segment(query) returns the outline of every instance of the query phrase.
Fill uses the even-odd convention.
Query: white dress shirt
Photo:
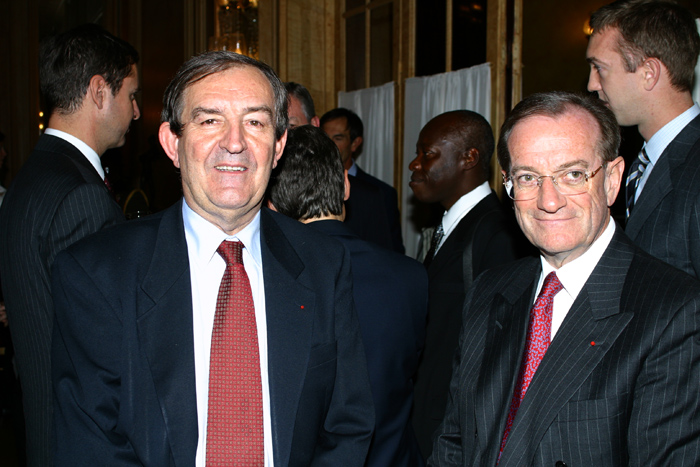
[[[459,223],[477,204],[491,193],[491,189],[488,182],[485,182],[468,193],[464,195],[452,206],[444,213],[441,223],[443,227],[444,234],[435,251],[436,254],[449,236]]]
[[[48,128],[44,132],[45,134],[54,136],[63,139],[74,146],[85,156],[104,181],[105,175],[104,170],[102,166],[100,157],[94,150],[81,140],[72,135],[56,129]]]
[[[243,263],[250,282],[254,305],[258,335],[262,390],[265,462],[266,467],[273,467],[269,384],[267,358],[267,342],[265,301],[263,271],[260,242],[260,212],[255,216],[252,222],[234,236],[228,235],[193,211],[184,201],[182,209],[191,275],[195,369],[195,377],[199,436],[196,455],[196,467],[205,467],[206,455],[206,433],[208,409],[208,393],[211,341],[218,291],[226,266],[224,260],[216,251],[223,240],[237,240],[243,243]]]
[[[571,307],[607,248],[615,231],[615,222],[610,217],[608,225],[599,238],[595,240],[585,253],[560,268],[556,269],[541,256],[542,270],[535,297],[538,296],[543,285],[544,279],[550,272],[555,271],[559,281],[563,284],[563,289],[555,295],[553,302],[553,311],[551,331],[551,340],[553,341],[556,333],[560,327]]]
[[[637,201],[652,170],[666,148],[687,125],[696,117],[700,114],[700,108],[697,103],[668,123],[653,135],[643,146],[650,161],[640,179],[638,187],[635,193],[635,202]]]

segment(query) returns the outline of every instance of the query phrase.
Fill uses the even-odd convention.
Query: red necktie
[[[551,327],[554,297],[563,287],[555,272],[551,272],[545,278],[542,289],[531,311],[526,340],[526,348],[516,384],[506,425],[499,453],[499,461],[518,410],[534,375],[549,346],[551,338]]]
[[[254,306],[250,285],[242,260],[242,249],[244,245],[240,242],[224,241],[216,251],[226,260],[226,268],[218,293],[212,336],[209,382],[206,460],[206,466],[263,466],[264,458],[262,389],[257,331]]]

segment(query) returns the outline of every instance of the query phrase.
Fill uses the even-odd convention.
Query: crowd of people
[[[130,44],[91,24],[57,35],[41,47],[40,89],[51,110],[47,129],[0,202],[0,279],[23,397],[27,465],[266,466],[542,466],[699,465],[700,457],[700,107],[691,96],[700,40],[692,13],[667,0],[618,0],[595,11],[590,19],[588,96],[556,91],[529,95],[512,109],[497,135],[484,116],[465,109],[436,115],[418,133],[409,186],[418,202],[440,206],[443,214],[416,260],[404,254],[396,189],[359,167],[364,131],[362,120],[350,109],[336,108],[318,117],[309,91],[301,83],[283,83],[269,65],[228,51],[205,52],[186,61],[166,88],[158,137],[161,148],[181,174],[183,199],[164,211],[127,222],[106,184],[100,158],[107,149],[123,146],[131,121],[138,119],[138,53]],[[628,168],[620,154],[620,126],[636,126],[645,144]],[[494,151],[502,172],[504,200],[488,184]],[[627,206],[624,225],[614,222],[610,209],[622,190]]]

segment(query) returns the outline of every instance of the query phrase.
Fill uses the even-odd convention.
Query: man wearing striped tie
[[[591,66],[588,87],[611,109],[622,126],[637,126],[645,142],[637,158],[631,162],[626,182],[626,233],[643,250],[696,277],[700,276],[700,108],[691,97],[695,65],[700,53],[700,39],[692,14],[680,6],[667,1],[623,0],[604,6],[592,14],[590,24],[593,29],[587,52],[587,59]]]
[[[528,258],[487,271],[477,278],[465,299],[459,351],[455,357],[448,406],[428,464],[434,466],[477,466],[522,467],[700,465],[700,427],[698,385],[700,378],[700,281],[643,252],[631,242],[610,217],[610,208],[623,182],[624,161],[617,154],[620,140],[619,128],[612,112],[596,99],[565,93],[534,94],[517,105],[501,129],[498,150],[506,194],[513,200],[517,220],[525,235],[540,251],[540,258]]]

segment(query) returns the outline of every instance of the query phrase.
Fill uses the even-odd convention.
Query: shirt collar
[[[357,172],[358,168],[353,158],[353,162],[352,165],[348,170],[348,175],[355,176],[357,175]]]
[[[540,256],[542,264],[542,274],[539,282],[538,291],[541,287],[544,279],[550,272],[555,271],[566,292],[575,300],[587,281],[590,275],[595,268],[611,241],[616,228],[614,220],[610,217],[608,225],[599,238],[595,240],[588,250],[579,257],[557,269],[547,262],[543,256]]]
[[[45,134],[54,136],[63,139],[77,148],[88,160],[104,181],[105,178],[104,170],[102,166],[100,156],[89,146],[81,140],[74,136],[60,130],[52,128],[47,128],[44,132]]]
[[[199,268],[205,267],[213,258],[219,245],[225,240],[237,240],[242,242],[244,246],[244,253],[247,252],[258,267],[262,267],[260,240],[260,212],[258,212],[250,223],[235,235],[230,236],[192,210],[184,200],[181,206],[190,263],[194,263]]]
[[[444,233],[446,238],[456,225],[474,206],[491,193],[491,189],[488,182],[485,182],[459,198],[455,204],[443,214],[442,223]]]
[[[652,165],[656,164],[665,149],[676,137],[696,116],[700,115],[700,107],[695,104],[668,123],[653,135],[648,142],[645,143],[644,148]]]

